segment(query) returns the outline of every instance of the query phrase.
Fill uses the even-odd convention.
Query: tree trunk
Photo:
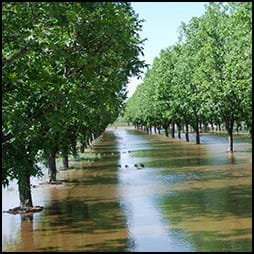
[[[30,175],[20,175],[19,177],[18,184],[19,194],[20,202],[20,206],[23,207],[31,207],[33,206],[32,201],[31,191],[30,180]]]
[[[64,170],[67,170],[69,168],[68,159],[68,153],[63,153],[63,162]]]
[[[165,125],[163,127],[165,131],[165,136],[168,137],[168,127],[169,126]]]
[[[172,124],[171,137],[174,138],[175,138],[175,124],[173,122]]]
[[[239,129],[241,129],[241,123],[238,122],[236,126],[236,132],[239,133]]]
[[[178,131],[178,138],[181,139],[181,125],[179,124],[177,125]]]
[[[228,137],[229,145],[228,150],[229,152],[233,152],[233,128],[234,120],[230,119],[227,119],[225,123],[225,126],[228,133]]]
[[[221,131],[221,124],[219,122],[218,127],[219,131]]]
[[[158,130],[159,135],[160,133],[160,128],[161,127],[157,128]]]
[[[196,139],[196,144],[200,144],[200,140],[199,129],[199,120],[197,115],[195,118],[195,125]]]
[[[187,142],[189,142],[189,132],[188,123],[185,123],[186,128],[185,129],[185,137]]]
[[[71,150],[74,158],[78,157],[77,156],[76,142],[76,140],[73,140],[71,144]]]
[[[233,133],[232,129],[230,130],[228,130],[228,136],[229,146],[228,150],[229,152],[233,152]]]
[[[211,128],[214,133],[214,126],[212,122],[211,124]]]
[[[56,151],[52,150],[49,155],[48,159],[48,163],[49,167],[50,177],[49,182],[51,183],[52,181],[56,181]]]
[[[154,128],[154,133],[156,134],[157,133],[156,128],[155,126]]]

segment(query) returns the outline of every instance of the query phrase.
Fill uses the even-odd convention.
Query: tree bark
[[[49,182],[51,183],[52,181],[56,181],[56,150],[52,150],[49,155],[48,160],[49,169],[50,175]]]
[[[20,206],[23,207],[31,207],[33,206],[32,199],[31,191],[30,180],[30,175],[20,175],[19,177],[18,184],[19,194],[20,202]]]

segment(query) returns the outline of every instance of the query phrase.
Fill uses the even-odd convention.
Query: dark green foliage
[[[138,75],[144,63],[138,59],[142,49],[143,40],[138,36],[141,29],[141,22],[128,4],[107,2],[87,3],[34,2],[18,3],[2,3],[3,39],[2,59],[3,63],[3,86],[2,90],[3,104],[2,146],[3,150],[3,164],[2,183],[8,183],[8,179],[19,178],[21,174],[35,175],[40,172],[35,163],[42,158],[47,158],[54,151],[66,154],[71,152],[75,155],[77,141],[86,142],[92,135],[95,139],[101,134],[109,123],[113,123],[122,108],[126,95],[126,85],[131,75]]]

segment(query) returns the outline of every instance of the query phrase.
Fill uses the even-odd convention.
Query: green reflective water
[[[44,206],[44,210],[40,213],[27,217],[22,217],[3,213],[2,218],[3,222],[2,233],[3,246],[1,250],[8,251],[252,251],[252,175],[251,171],[252,153],[251,145],[246,138],[236,137],[235,151],[234,155],[227,153],[227,139],[222,136],[204,135],[200,138],[205,144],[197,145],[156,135],[149,135],[134,130],[114,129],[107,131],[93,148],[93,152],[97,154],[95,161],[89,161],[82,159],[69,161],[72,169],[65,171],[60,171],[58,178],[68,180],[64,185],[52,186],[43,186],[33,189],[34,204]],[[3,189],[3,211],[18,204],[17,193],[14,184],[11,190]],[[144,168],[137,169],[136,163],[144,163]]]

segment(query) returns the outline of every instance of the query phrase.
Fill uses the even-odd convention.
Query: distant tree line
[[[252,138],[252,15],[252,2],[232,2],[230,3],[211,3],[206,6],[205,14],[198,18],[194,16],[188,24],[182,23],[178,43],[160,51],[160,56],[155,58],[151,68],[147,71],[143,83],[138,86],[134,94],[128,101],[125,110],[125,118],[140,128],[150,131],[153,126],[157,130],[164,129],[167,137],[170,125],[173,138],[175,135],[175,128],[178,128],[179,138],[182,129],[185,133],[186,141],[189,141],[189,130],[190,126],[196,133],[196,143],[200,144],[200,128],[206,130],[215,126],[221,131],[222,125],[228,133],[229,141],[229,151],[233,152],[233,130],[242,127],[249,131]]]

